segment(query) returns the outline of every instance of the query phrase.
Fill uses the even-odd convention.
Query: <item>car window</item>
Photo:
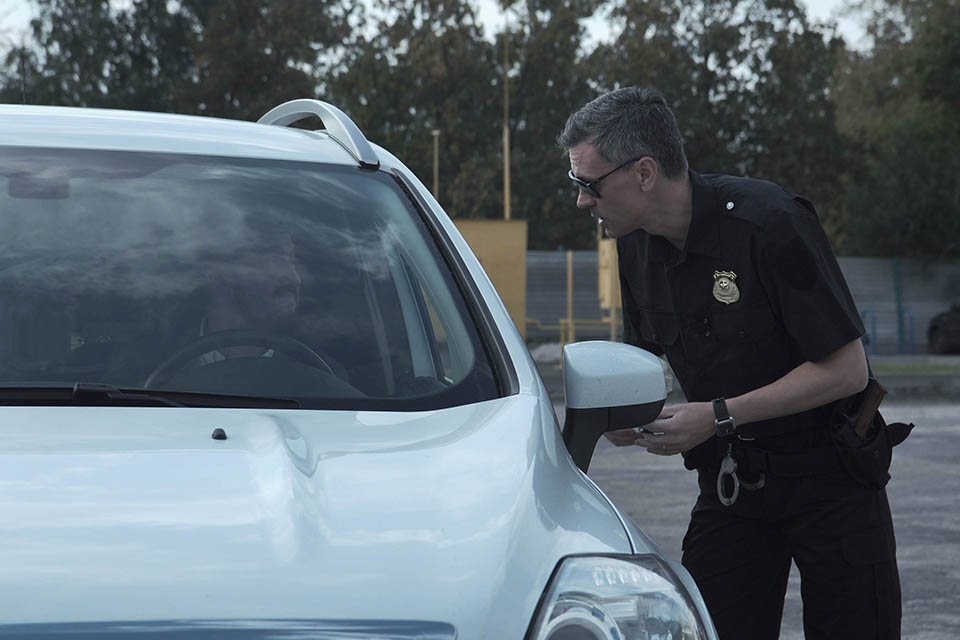
[[[298,398],[307,407],[429,409],[491,399],[499,394],[489,359],[464,298],[416,210],[390,174],[326,164],[108,151],[0,148],[0,385],[96,382],[119,387]]]

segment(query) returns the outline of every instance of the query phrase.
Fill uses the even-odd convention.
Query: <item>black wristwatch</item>
[[[734,420],[730,415],[727,408],[725,399],[721,397],[713,400],[712,403],[715,415],[715,424],[716,434],[718,438],[726,438],[732,436],[736,429],[736,424]]]

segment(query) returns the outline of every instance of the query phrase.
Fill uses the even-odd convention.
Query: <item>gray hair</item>
[[[660,91],[652,88],[629,87],[609,92],[600,96],[583,106],[569,117],[557,141],[566,154],[573,147],[585,141],[590,142],[602,158],[611,164],[618,165],[634,158],[648,156],[654,159],[668,179],[684,175],[688,166],[678,126],[674,115]]]

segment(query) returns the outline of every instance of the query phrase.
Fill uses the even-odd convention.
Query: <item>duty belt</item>
[[[729,443],[717,477],[717,491],[720,502],[725,506],[731,506],[736,502],[741,488],[748,491],[755,491],[764,488],[767,474],[782,477],[797,477],[838,472],[843,470],[837,451],[834,447],[812,449],[785,453],[775,452],[749,447],[738,447],[734,449],[733,444]],[[738,460],[747,467],[760,472],[757,481],[750,482],[740,479],[737,473]],[[732,479],[732,490],[728,496],[723,485],[727,477]]]
[[[723,505],[730,506],[736,502],[741,488],[748,491],[755,491],[764,487],[767,475],[790,478],[824,474],[850,473],[850,469],[843,463],[851,464],[851,453],[855,460],[853,465],[859,469],[864,460],[871,460],[867,466],[870,471],[875,471],[873,457],[878,456],[877,446],[888,446],[885,462],[889,463],[890,450],[906,438],[914,427],[912,423],[892,423],[884,426],[882,432],[877,434],[876,446],[868,444],[860,448],[838,449],[837,445],[789,452],[776,452],[749,446],[733,446],[733,441],[726,443],[726,453],[722,460],[717,480],[718,498]],[[737,476],[738,464],[759,475],[755,482],[746,482]],[[728,495],[724,489],[725,480],[728,476],[732,481],[732,490]],[[879,469],[880,473],[890,479],[885,469]],[[884,479],[878,486],[886,484]],[[866,486],[874,486],[869,481]],[[858,474],[863,475],[862,468]]]

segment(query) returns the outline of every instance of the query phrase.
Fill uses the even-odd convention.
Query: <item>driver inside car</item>
[[[209,288],[205,311],[200,321],[199,336],[230,330],[254,330],[285,334],[291,334],[299,305],[302,279],[296,267],[293,243],[288,240],[277,246],[251,248],[235,256],[234,260],[218,275],[219,282]],[[199,356],[198,365],[207,364],[233,357],[274,357],[274,349],[262,346],[237,344],[214,349]]]
[[[342,366],[325,353],[317,351],[313,332],[305,336],[301,311],[303,281],[292,239],[288,235],[246,244],[241,247],[200,256],[202,266],[195,272],[205,282],[195,289],[176,316],[183,319],[174,323],[175,343],[149,372],[142,386],[148,388],[233,395],[324,397],[357,397],[363,394],[348,383]]]

